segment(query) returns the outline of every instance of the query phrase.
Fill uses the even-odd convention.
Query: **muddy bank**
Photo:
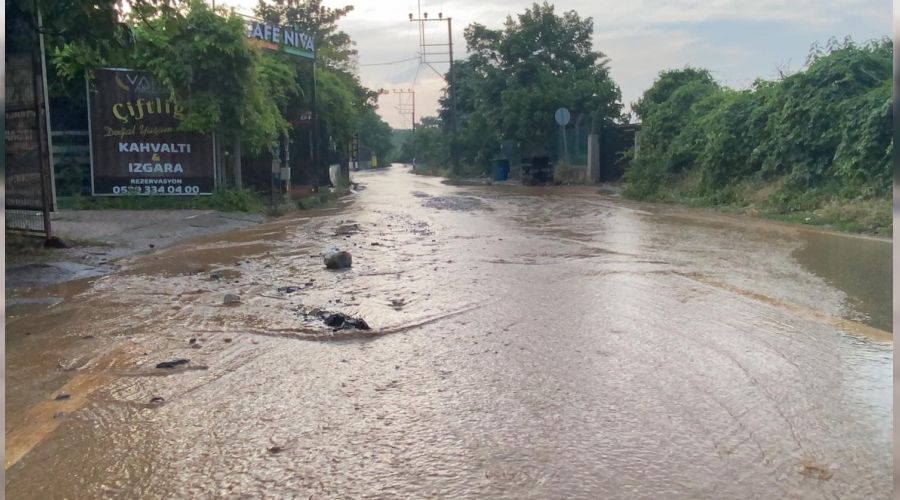
[[[115,261],[129,256],[151,253],[155,250],[165,248],[187,239],[221,233],[260,224],[265,219],[261,214],[227,213],[206,210],[64,210],[53,214],[51,224],[53,234],[66,242],[69,248],[61,249],[46,249],[23,241],[19,248],[7,252],[6,267],[6,284],[7,296],[21,288],[47,286],[63,282],[103,276],[117,269]]]

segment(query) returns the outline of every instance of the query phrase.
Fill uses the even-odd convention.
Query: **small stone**
[[[162,397],[158,396],[155,396],[150,399],[150,404],[156,404],[164,402],[166,400]]]
[[[280,446],[274,446],[269,448],[268,447],[268,452],[272,454],[277,454],[285,450],[284,449],[284,448]]]
[[[149,248],[155,248],[155,245],[151,243],[152,244],[148,244]]]
[[[71,395],[67,393],[59,393],[55,398],[55,400],[65,400],[70,399]]]
[[[332,251],[324,254],[324,263],[327,269],[343,269],[352,267],[352,257],[350,253],[346,251]]]
[[[192,338],[189,340],[189,344],[192,345],[196,344],[197,343],[197,339],[196,338]]]
[[[231,343],[232,341],[232,339],[230,338],[225,338],[224,341],[226,343]]]
[[[223,303],[226,305],[230,305],[237,304],[241,303],[241,297],[235,294],[226,294],[224,297]]]

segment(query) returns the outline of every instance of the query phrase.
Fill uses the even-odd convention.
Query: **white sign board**
[[[558,108],[555,113],[555,119],[558,125],[562,126],[566,126],[569,122],[571,117],[569,110],[565,108]]]

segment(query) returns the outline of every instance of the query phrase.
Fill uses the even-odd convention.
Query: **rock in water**
[[[57,236],[50,236],[45,240],[44,245],[47,248],[64,249],[69,247],[62,239]]]
[[[336,313],[332,314],[327,314],[322,318],[325,325],[338,330],[356,329],[361,330],[370,330],[369,325],[361,318],[353,318],[341,313]]]
[[[328,326],[334,328],[341,328],[344,324],[347,318],[341,314],[332,314],[325,317],[323,321]]]
[[[343,326],[344,330],[345,329],[371,330],[369,326],[363,319],[359,318],[352,318],[346,320]]]
[[[329,252],[324,255],[324,263],[327,269],[341,269],[350,268],[352,265],[352,257],[350,253],[346,251],[339,251],[335,250]]]
[[[241,303],[241,297],[235,294],[226,294],[223,303],[226,305],[232,305]]]

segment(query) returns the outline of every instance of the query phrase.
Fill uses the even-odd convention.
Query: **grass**
[[[50,254],[50,250],[43,246],[44,238],[38,236],[28,235],[16,232],[6,231],[5,236],[5,250],[7,259],[13,260],[16,257],[31,257],[39,261]]]
[[[258,194],[249,189],[221,189],[208,196],[173,196],[135,195],[116,197],[89,197],[77,196],[59,199],[59,206],[63,209],[92,210],[116,209],[123,210],[185,209],[199,209],[216,210],[230,212],[262,212],[266,206]]]
[[[341,195],[346,193],[345,189],[332,192],[333,191],[321,191],[308,196],[303,197],[296,200],[296,207],[301,210],[307,210],[321,208],[327,208],[333,206],[340,197]]]
[[[822,226],[843,232],[888,237],[892,237],[892,223],[891,200],[869,199],[871,200],[830,200],[823,203],[821,207],[813,210],[804,210],[792,212],[783,212],[773,211],[760,213],[765,217],[786,222],[808,225]]]
[[[887,237],[892,237],[892,210],[890,198],[868,198],[850,199],[825,189],[811,189],[800,192],[787,188],[785,178],[772,181],[746,180],[712,192],[703,192],[699,188],[699,177],[696,172],[688,171],[646,200],[655,202],[670,203],[697,208],[705,208],[723,212],[747,214],[784,222],[822,227],[842,232]]]
[[[555,181],[564,184],[586,184],[588,181],[588,177],[587,166],[575,166],[563,163],[558,163],[553,170],[553,176]]]
[[[209,196],[178,197],[156,196],[88,197],[79,196],[59,199],[59,205],[61,209],[94,210],[114,209],[123,210],[186,209],[200,209],[237,212],[263,213],[272,217],[282,216],[294,210],[307,210],[334,206],[337,200],[350,189],[345,187],[333,190],[325,190],[272,206],[265,203],[261,196],[249,189],[238,190],[234,189],[219,190]]]
[[[44,247],[44,240],[43,236],[21,233],[13,231],[5,231],[5,253],[8,263],[14,264],[31,263],[39,263],[47,261],[53,258],[57,249],[48,248]],[[87,238],[65,238],[64,241],[69,248],[84,247],[108,247],[112,245],[108,242]]]
[[[429,165],[421,164],[417,164],[413,172],[418,175],[451,178],[451,170],[447,167],[441,167]]]

